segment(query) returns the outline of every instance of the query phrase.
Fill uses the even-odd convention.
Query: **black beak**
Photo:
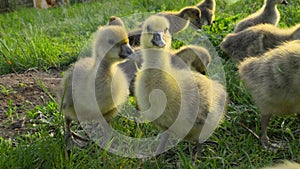
[[[125,45],[124,43],[121,47],[121,52],[119,56],[122,58],[124,58],[124,59],[133,54],[134,54],[134,52],[130,45],[127,43]]]
[[[201,18],[198,18],[194,20],[190,20],[190,26],[191,26],[195,29],[201,29],[202,27]]]
[[[163,34],[162,36],[163,32],[154,32],[152,41],[151,41],[153,45],[157,46],[157,47],[161,48],[165,47],[166,43],[163,39]]]
[[[202,25],[201,18],[199,18],[196,20],[199,26],[199,29],[203,28],[202,27]]]
[[[282,3],[283,4],[288,5],[288,4],[287,0],[283,0]]]

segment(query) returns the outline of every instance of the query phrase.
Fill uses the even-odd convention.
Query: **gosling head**
[[[121,26],[125,28],[125,25],[122,19],[116,16],[111,16],[109,20],[108,25],[116,25]]]
[[[128,57],[134,53],[133,49],[130,47],[127,33],[124,27],[118,26],[102,26],[104,27],[100,27],[98,31],[96,32],[95,37],[93,49],[94,53],[93,53],[96,58],[101,58],[105,57],[105,59],[110,59],[108,60],[116,61],[124,59]]]
[[[267,5],[268,4],[275,5],[279,4],[283,4],[287,5],[288,4],[287,0],[266,0]]]
[[[181,17],[186,20],[189,20],[192,24],[198,28],[201,28],[202,27],[201,18],[201,12],[199,8],[195,6],[196,7],[192,6],[189,6],[191,7],[186,7],[180,10],[179,15]]]
[[[169,49],[171,46],[171,36],[169,30],[169,23],[168,21],[165,17],[153,15],[147,19],[143,25],[142,33],[141,38],[141,44],[143,47],[144,48],[162,48]]]

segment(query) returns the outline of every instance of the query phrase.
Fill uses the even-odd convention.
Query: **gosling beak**
[[[165,47],[166,43],[163,38],[163,32],[154,32],[153,37],[152,41],[151,39],[152,44],[160,48],[161,48]]]
[[[119,56],[121,57],[119,58],[124,58],[124,59],[132,55],[133,53],[134,55],[134,52],[130,45],[127,43],[125,45],[124,43],[121,47],[121,52]]]
[[[288,5],[288,4],[287,0],[283,0],[282,3],[282,4],[287,5]]]
[[[196,20],[197,22],[200,30],[202,27],[202,25],[201,18],[199,18]]]
[[[201,29],[202,27],[201,18],[198,18],[193,21],[191,21],[191,26],[195,28],[196,29]]]

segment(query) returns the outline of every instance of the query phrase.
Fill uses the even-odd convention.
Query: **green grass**
[[[181,142],[178,146],[159,156],[142,160],[122,157],[107,152],[92,145],[85,149],[74,148],[68,157],[64,150],[63,123],[62,114],[58,111],[59,107],[53,102],[39,106],[32,110],[27,110],[25,118],[32,123],[25,125],[32,130],[28,133],[5,140],[0,137],[0,168],[35,168],[39,167],[46,168],[243,168],[256,168],[278,162],[282,159],[296,160],[300,161],[299,146],[300,148],[299,137],[294,134],[297,128],[297,122],[295,116],[284,118],[277,117],[272,119],[269,128],[269,136],[274,139],[286,141],[288,145],[287,149],[281,149],[276,152],[264,150],[257,139],[248,131],[239,124],[242,123],[259,134],[259,113],[249,94],[238,77],[237,68],[218,47],[223,38],[232,30],[236,22],[261,6],[261,1],[251,0],[238,2],[234,4],[229,4],[222,0],[217,0],[217,13],[215,25],[211,29],[207,27],[203,28],[205,35],[215,47],[219,55],[223,60],[224,69],[226,74],[226,83],[229,99],[228,111],[223,122],[210,139],[219,143],[218,147],[204,146],[203,152],[197,163],[193,164],[194,154],[188,150],[194,146],[190,143]],[[177,10],[187,5],[194,4],[189,0],[165,0],[160,2],[147,0],[132,0],[124,1],[110,0],[109,2],[82,4],[77,4],[63,8],[45,10],[27,9],[22,9],[9,13],[0,15],[0,74],[6,74],[14,71],[21,72],[33,67],[43,71],[51,67],[55,67],[64,70],[80,56],[85,54],[82,50],[100,25],[106,24],[108,19],[111,15],[126,16],[136,13],[147,12],[157,12],[165,10]],[[144,137],[156,135],[158,130],[150,124],[139,124],[121,117],[116,117],[112,123],[113,127],[125,135],[136,137]],[[295,25],[300,19],[300,0],[289,1],[289,6],[279,6],[281,14],[280,28]],[[9,107],[8,114],[8,123],[17,116],[14,112],[14,107]],[[12,91],[2,86],[0,92],[7,93]],[[176,42],[173,47],[179,47]]]

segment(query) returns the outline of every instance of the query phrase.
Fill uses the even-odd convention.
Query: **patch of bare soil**
[[[60,73],[56,71],[49,73],[32,70],[21,74],[14,74],[0,75],[0,136],[6,139],[29,132],[29,129],[26,124],[31,122],[25,118],[28,110],[31,110],[38,105],[44,105],[55,97],[55,91],[60,81]]]

